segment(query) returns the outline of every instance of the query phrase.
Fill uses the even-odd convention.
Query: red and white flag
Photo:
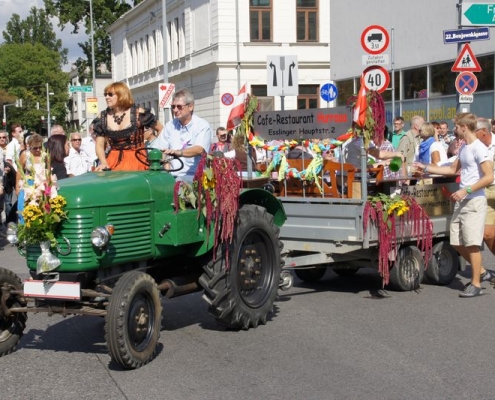
[[[236,96],[234,101],[232,105],[232,108],[229,115],[226,128],[227,130],[231,130],[240,124],[244,115],[245,107],[245,102],[247,97],[246,84],[244,84],[240,90],[238,95]]]
[[[354,108],[353,121],[360,127],[364,127],[366,118],[367,103],[366,94],[366,88],[363,82],[363,78],[361,76],[361,83],[359,92],[356,101]]]

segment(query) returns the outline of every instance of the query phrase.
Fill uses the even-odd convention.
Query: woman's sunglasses
[[[113,97],[114,95],[114,93],[110,92],[105,92],[103,93],[105,98],[106,96],[110,97]]]

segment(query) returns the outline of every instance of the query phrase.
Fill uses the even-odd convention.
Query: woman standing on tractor
[[[97,170],[109,169],[127,171],[148,169],[136,156],[136,150],[144,148],[144,127],[151,127],[159,132],[162,130],[163,126],[149,110],[141,108],[134,104],[134,100],[130,90],[126,84],[119,82],[106,85],[104,92],[105,99],[108,107],[94,122],[94,131],[96,135],[96,151],[100,164]]]

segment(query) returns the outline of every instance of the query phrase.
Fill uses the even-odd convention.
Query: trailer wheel
[[[428,266],[425,272],[429,282],[439,285],[449,285],[455,277],[459,269],[459,255],[447,241],[440,241],[433,246],[432,251],[432,258],[428,261]]]
[[[204,289],[203,299],[209,304],[209,313],[213,315],[217,322],[223,326],[234,329],[247,329],[266,323],[268,315],[272,312],[279,284],[281,268],[281,259],[280,254],[283,244],[278,240],[279,228],[273,224],[273,218],[264,208],[254,205],[245,205],[240,209],[232,243],[229,248],[230,268],[226,268],[225,261],[225,255],[220,248],[215,259],[204,266],[204,272],[198,281]]]
[[[160,300],[160,295],[156,283],[150,275],[139,271],[130,271],[122,276],[117,282],[110,298],[107,310],[105,329],[105,337],[111,358],[116,363],[126,369],[135,369],[144,365],[153,359],[156,354],[158,340],[160,335],[162,306]]]
[[[390,284],[396,289],[404,291],[414,290],[418,288],[424,276],[424,261],[420,250],[415,246],[405,246],[399,250],[397,259],[390,271]]]
[[[0,357],[12,353],[15,349],[21,338],[26,325],[27,317],[27,313],[14,313],[7,317],[0,306]],[[11,271],[4,268],[0,267],[0,288],[7,290],[22,290],[22,283],[19,277]],[[6,308],[25,306],[25,302],[18,296],[13,296],[11,295],[6,298]],[[2,298],[4,291],[0,290],[0,298]]]
[[[325,274],[327,269],[325,268],[310,268],[308,269],[295,269],[294,271],[297,277],[301,280],[305,282],[310,283],[318,282]]]
[[[349,277],[355,275],[359,269],[360,268],[351,268],[353,267],[348,268],[344,268],[334,267],[333,270],[337,275],[344,277]]]

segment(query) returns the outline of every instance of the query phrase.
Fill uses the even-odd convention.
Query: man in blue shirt
[[[171,111],[174,115],[174,119],[168,122],[151,147],[159,149],[166,155],[179,156],[184,164],[183,168],[171,174],[179,180],[192,181],[203,152],[208,152],[211,146],[212,130],[208,122],[194,114],[194,97],[186,88],[174,93],[171,104]],[[176,169],[180,168],[180,163],[176,160],[170,161],[170,169]]]

